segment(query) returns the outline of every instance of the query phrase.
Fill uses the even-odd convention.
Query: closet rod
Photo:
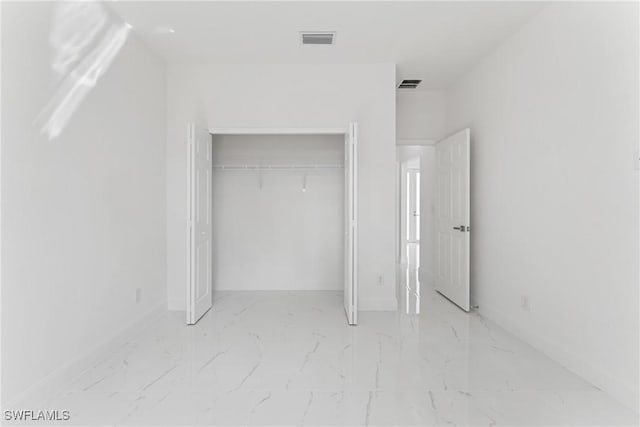
[[[213,169],[226,170],[302,170],[325,169],[342,169],[344,165],[223,165],[217,164],[219,165],[213,165]]]

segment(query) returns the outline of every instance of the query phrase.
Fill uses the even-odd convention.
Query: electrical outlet
[[[141,288],[137,288],[135,294],[135,301],[136,303],[140,303],[142,299],[142,292]]]
[[[520,304],[522,309],[529,312],[532,310],[530,308],[528,296],[524,295],[522,295],[521,298],[521,304]]]

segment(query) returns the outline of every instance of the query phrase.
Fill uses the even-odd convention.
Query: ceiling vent
[[[301,32],[301,40],[303,45],[333,45],[335,42],[336,32]]]
[[[414,89],[418,87],[418,86],[421,82],[421,80],[417,80],[405,79],[399,84],[398,88],[403,89]]]

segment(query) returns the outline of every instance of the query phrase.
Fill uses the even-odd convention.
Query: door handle
[[[454,230],[457,230],[463,232],[465,231],[465,227],[461,225],[462,226],[457,227],[453,227]]]

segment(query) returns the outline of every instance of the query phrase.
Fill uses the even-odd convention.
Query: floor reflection
[[[420,294],[421,290],[420,275],[420,244],[411,242],[406,244],[406,250],[407,262],[402,265],[403,272],[402,277],[402,289],[404,289],[404,309],[407,314],[420,314]]]

